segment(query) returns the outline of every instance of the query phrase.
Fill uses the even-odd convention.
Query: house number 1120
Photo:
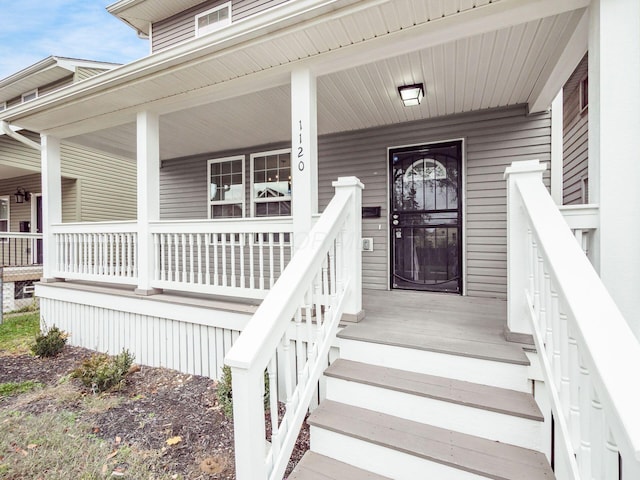
[[[299,142],[297,158],[301,159],[298,164],[298,167],[299,171],[303,171],[305,167],[304,158],[304,150],[302,144],[303,131],[303,127],[302,120],[299,120]]]

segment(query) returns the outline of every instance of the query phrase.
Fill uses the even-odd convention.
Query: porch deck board
[[[361,322],[348,326],[338,334],[340,338],[357,340],[399,346],[525,365],[530,363],[520,345],[507,341],[505,337],[506,317],[506,301],[498,299],[480,298],[446,294],[397,290],[387,291],[364,290],[363,295],[363,308],[366,315]]]

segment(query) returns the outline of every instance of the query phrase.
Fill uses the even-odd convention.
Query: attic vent
[[[197,15],[195,19],[196,23],[196,36],[198,36],[214,31],[231,24],[231,2],[227,2],[223,4]]]

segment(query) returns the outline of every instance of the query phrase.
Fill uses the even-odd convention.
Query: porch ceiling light
[[[400,86],[398,90],[404,106],[416,106],[420,104],[424,96],[424,87],[422,83],[419,84]]]
[[[17,190],[14,195],[15,197],[16,203],[20,204],[25,202],[24,201],[30,202],[31,193],[27,191],[22,187],[18,187]]]

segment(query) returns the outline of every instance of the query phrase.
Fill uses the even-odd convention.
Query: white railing
[[[62,278],[136,285],[137,281],[138,254],[137,249],[137,226],[135,221],[119,222],[73,223],[52,225],[51,229],[55,239],[55,253],[56,257],[53,275]]]
[[[291,218],[259,219],[247,219],[243,218],[223,221],[199,220],[155,222],[149,225],[153,236],[155,265],[151,285],[155,288],[160,288],[244,297],[263,298],[279,277],[290,260],[293,225]]]
[[[305,240],[300,245],[290,263],[258,309],[224,360],[232,369],[236,466],[237,480],[273,480],[282,478],[319,379],[327,364],[327,357],[345,306],[362,293],[359,289],[361,270],[353,260],[360,258],[360,220],[362,184],[354,177],[340,179],[335,184],[336,194]],[[271,428],[270,437],[266,437],[264,393],[265,371],[270,392],[267,417]],[[290,325],[293,320],[295,326],[292,339]],[[279,416],[283,404],[285,414]],[[296,351],[291,352],[291,345],[295,345]]]
[[[544,168],[536,161],[515,163],[507,169],[509,226],[509,326],[517,325],[520,315],[527,315],[530,319],[554,419],[555,471],[557,479],[614,479],[635,480],[640,478],[640,384],[634,376],[635,366],[640,365],[640,345],[572,234],[543,184],[541,175]]]
[[[583,204],[579,205],[568,205],[560,206],[559,209],[568,225],[585,254],[593,264],[593,238],[595,231],[598,227],[599,223],[599,209],[598,205],[590,204]]]
[[[41,242],[43,237],[41,233],[0,232],[0,266],[5,267],[9,267],[32,266],[41,264],[38,253],[42,247]]]

